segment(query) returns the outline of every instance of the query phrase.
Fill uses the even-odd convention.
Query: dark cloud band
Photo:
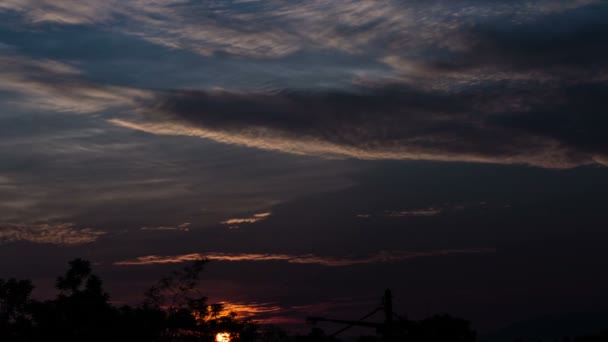
[[[406,87],[365,89],[360,93],[326,93],[282,92],[271,94],[252,93],[180,91],[162,94],[145,106],[146,120],[140,121],[111,120],[114,124],[155,134],[198,136],[219,142],[293,153],[337,158],[430,160],[483,162],[507,164],[524,164],[553,168],[565,168],[606,162],[606,138],[601,133],[608,124],[604,118],[603,103],[608,86],[604,81],[589,84],[570,86],[556,84],[551,87],[526,84],[503,86],[474,87],[461,92],[424,91]]]

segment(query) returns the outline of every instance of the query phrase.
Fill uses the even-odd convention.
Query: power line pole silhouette
[[[381,306],[377,307],[371,312],[362,317],[357,321],[349,320],[336,319],[321,317],[307,317],[306,321],[310,324],[315,324],[318,322],[329,322],[341,324],[346,324],[347,326],[331,334],[332,337],[337,335],[355,326],[373,328],[387,341],[391,341],[398,336],[403,336],[409,329],[409,322],[403,319],[393,312],[392,294],[390,289],[386,289],[382,298]],[[384,322],[366,322],[364,320],[372,316],[381,311],[384,313]],[[398,318],[398,321],[394,321],[394,317]]]

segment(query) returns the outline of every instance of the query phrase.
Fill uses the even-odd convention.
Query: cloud
[[[106,21],[111,19],[113,14],[113,9],[118,1],[111,0],[102,2],[94,1],[70,0],[3,0],[0,4],[0,10],[10,10],[22,14],[34,23],[51,22],[65,24],[80,24],[100,22]]]
[[[221,223],[227,225],[234,225],[244,223],[253,223],[258,222],[267,218],[271,216],[271,212],[266,212],[262,213],[255,214],[251,217],[245,218],[233,218],[222,221]]]
[[[389,217],[416,217],[435,216],[440,214],[444,211],[440,208],[428,207],[430,208],[416,209],[408,210],[392,211],[388,211],[384,214]]]
[[[364,257],[357,258],[349,257],[335,257],[310,255],[270,254],[265,254],[247,253],[241,254],[219,253],[198,253],[170,256],[161,256],[153,255],[138,257],[134,259],[120,261],[113,263],[116,265],[148,265],[186,262],[204,258],[211,260],[235,262],[244,261],[253,262],[280,261],[297,264],[313,264],[331,267],[341,267],[366,264],[384,263],[397,262],[415,258],[465,254],[482,254],[495,252],[495,250],[490,248],[482,248],[478,249],[454,249],[423,251],[384,251]]]
[[[82,19],[80,23],[90,23],[90,13],[100,12],[99,22],[107,23],[122,15],[133,18],[132,25],[117,20],[118,27],[146,39],[166,40],[177,46],[190,44],[213,53],[220,52],[254,57],[279,56],[303,49],[336,49],[354,54],[362,53],[391,67],[387,78],[358,79],[361,86],[341,91],[308,92],[296,89],[268,92],[190,91],[152,91],[91,83],[75,64],[21,56],[12,52],[0,57],[0,90],[18,95],[10,100],[24,106],[67,112],[94,113],[110,109],[127,108],[143,115],[138,119],[118,115],[109,122],[117,126],[155,134],[195,136],[222,143],[317,157],[338,158],[455,161],[529,165],[550,168],[569,168],[584,165],[606,165],[608,145],[604,133],[607,126],[603,101],[608,83],[608,25],[604,19],[608,9],[604,1],[512,1],[492,1],[483,6],[475,1],[456,4],[439,0],[431,6],[408,2],[404,5],[396,2],[348,1],[340,5],[314,1],[305,6],[265,2],[246,4],[242,7],[232,4],[202,4],[188,1],[135,0],[128,2],[116,2],[109,10],[84,1],[80,8],[71,1],[43,2],[38,10]],[[5,10],[14,10],[31,19],[58,17],[37,15],[32,1],[21,2],[11,1],[2,5]],[[250,20],[261,11],[267,20]],[[145,31],[137,23],[148,23]]]
[[[605,158],[606,138],[600,132],[608,124],[602,115],[603,92],[608,91],[608,83],[598,82],[585,86],[524,84],[520,87],[506,88],[497,85],[468,88],[458,92],[416,89],[402,86],[375,88],[361,88],[359,92],[328,92],[314,93],[297,91],[272,93],[242,93],[230,92],[178,91],[159,94],[155,100],[144,105],[146,115],[140,120],[113,119],[108,121],[114,125],[155,134],[195,136],[219,142],[295,154],[337,158],[457,161],[505,164],[524,164],[549,168],[565,168],[601,163]],[[577,131],[566,131],[570,121],[578,127]],[[593,140],[583,145],[581,141],[590,139],[589,131],[593,131]],[[577,110],[583,102],[585,111]]]
[[[107,233],[90,228],[75,228],[75,223],[63,223],[25,224],[0,224],[0,243],[8,243],[20,241],[25,241],[42,244],[71,245],[76,245],[94,242],[100,237]]]
[[[241,318],[256,318],[256,322],[258,317],[263,319],[259,322],[272,323],[272,318],[268,315],[277,314],[285,309],[275,303],[271,303],[249,302],[245,303],[241,302],[231,302],[221,301],[223,302],[218,302],[224,306],[224,312],[234,312]]]
[[[302,2],[258,1],[243,3],[236,1],[208,2],[181,0],[80,1],[76,0],[8,0],[0,4],[0,10],[17,12],[31,24],[95,25],[100,29],[138,37],[144,40],[171,48],[189,50],[204,56],[227,55],[245,56],[254,59],[283,58],[300,53],[320,53],[335,51],[364,58],[368,67],[375,62],[384,63],[391,71],[372,71],[370,75],[359,76],[366,66],[351,69],[349,74],[364,78],[397,80],[420,86],[437,87],[453,87],[471,83],[501,80],[552,80],[569,71],[557,68],[553,64],[576,55],[591,58],[596,52],[600,54],[594,61],[605,60],[605,28],[606,3],[601,0],[565,0],[459,1],[438,0],[429,2],[354,0],[335,2],[316,0]],[[589,69],[580,71],[576,78],[599,76]],[[521,68],[532,61],[541,68]]]
[[[395,210],[387,210],[383,212],[380,216],[392,218],[395,217],[429,217],[438,215],[442,213],[444,209],[436,207],[430,207],[428,208],[415,209]],[[355,217],[362,219],[370,219],[373,215],[369,213],[363,214],[357,214]]]
[[[177,226],[165,226],[145,227],[141,227],[140,230],[151,231],[189,231],[190,229],[191,223],[187,222],[181,224]]]
[[[275,205],[303,195],[344,188],[351,185],[353,181],[343,176],[350,169],[345,166],[321,160],[283,157],[268,153],[257,153],[244,149],[235,149],[194,139],[185,145],[182,138],[158,138],[122,129],[108,124],[102,118],[106,113],[83,115],[71,113],[31,113],[5,111],[0,118],[0,215],[5,223],[86,222],[111,230],[138,229],[142,227],[175,227],[184,222],[196,223],[200,227],[214,225],[229,218],[240,218],[241,213],[260,213]],[[204,158],[195,157],[203,150],[207,151]]]
[[[339,50],[354,54],[365,54],[369,51],[381,51],[404,52],[421,45],[457,48],[467,42],[456,38],[445,39],[450,33],[475,22],[493,18],[507,17],[514,21],[525,21],[540,15],[563,12],[596,4],[600,0],[533,0],[491,1],[481,2],[473,0],[456,2],[446,0],[421,3],[417,1],[400,1],[346,0],[338,2],[311,0],[304,3],[296,1],[254,1],[245,3],[238,1],[204,2],[185,0],[132,0],[128,1],[56,0],[5,0],[0,5],[0,10],[11,11],[21,14],[30,24],[58,23],[64,25],[86,24],[108,26],[123,33],[137,36],[154,43],[172,48],[186,49],[206,56],[219,53],[260,58],[277,58],[307,50]]]
[[[350,90],[311,92],[294,89],[269,92],[192,91],[168,91],[141,103],[141,112],[147,114],[138,120],[119,118],[109,120],[111,124],[154,134],[195,136],[218,142],[302,155],[338,158],[455,161],[507,164],[521,164],[549,168],[570,168],[585,165],[606,165],[608,141],[604,133],[608,128],[604,100],[608,92],[608,27],[605,17],[608,13],[608,4],[604,2],[581,1],[574,3],[520,2],[514,7],[502,2],[491,2],[489,6],[454,7],[453,13],[472,11],[479,17],[485,8],[504,12],[501,18],[461,25],[462,18],[444,39],[460,41],[458,46],[442,46],[404,39],[418,52],[415,56],[405,52],[406,45],[384,49],[377,57],[394,71],[386,79],[360,78],[359,86]],[[376,32],[376,25],[369,23],[364,32]],[[294,11],[290,16],[309,16],[309,12]],[[346,20],[357,21],[355,16]]]
[[[77,66],[54,60],[33,58],[13,53],[9,53],[0,56],[0,92],[7,92],[14,96],[5,102],[30,109],[39,109],[62,112],[85,113],[93,113],[109,109],[131,106],[135,105],[140,98],[146,97],[148,93],[142,90],[117,86],[97,84],[83,80],[83,73]]]
[[[435,49],[415,56],[399,51],[390,51],[382,57],[381,61],[392,68],[395,73],[390,79],[433,88],[451,88],[487,82],[508,81],[516,81],[576,84],[574,83],[608,80],[608,47],[608,25],[605,20],[608,10],[608,5],[601,1],[572,2],[572,8],[563,3],[549,3],[539,2],[534,6],[530,5],[523,7],[527,10],[535,9],[540,14],[531,19],[506,22],[499,17],[489,21],[475,22],[462,26],[450,33],[458,41],[464,42],[459,48],[442,52]]]
[[[223,301],[219,303],[224,304],[224,312],[235,312],[241,318],[250,318],[262,324],[301,324],[303,316],[310,316],[312,312],[318,314],[341,309],[351,310],[363,306],[371,306],[378,303],[374,300],[354,300],[353,298],[343,299],[338,298],[327,301],[304,305],[282,306],[278,303],[271,302],[267,303],[263,302],[229,302]]]
[[[355,217],[360,219],[381,218],[396,218],[419,217],[432,217],[444,214],[448,215],[466,210],[486,210],[490,209],[495,210],[500,210],[510,208],[510,204],[501,201],[489,203],[485,201],[477,201],[475,202],[445,202],[441,204],[424,207],[401,209],[389,209],[381,211],[371,212],[356,214]]]

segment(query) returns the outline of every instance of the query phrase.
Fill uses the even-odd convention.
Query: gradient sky
[[[51,296],[54,279],[74,256],[91,260],[115,303],[136,303],[145,289],[168,272],[201,255],[211,259],[202,285],[212,300],[229,302],[240,313],[301,328],[306,315],[326,315],[353,320],[377,307],[384,288],[392,287],[397,311],[419,319],[430,313],[446,312],[472,320],[482,333],[536,315],[608,310],[608,230],[608,115],[608,1],[596,0],[261,1],[141,0],[0,0],[0,276],[34,278],[37,296]]]

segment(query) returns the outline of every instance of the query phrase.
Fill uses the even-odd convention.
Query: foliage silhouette
[[[57,278],[56,285],[58,292],[56,299],[42,301],[32,300],[30,296],[34,287],[30,280],[0,279],[0,341],[94,341],[214,341],[217,332],[228,332],[233,336],[235,341],[251,341],[257,334],[258,326],[250,320],[237,319],[235,313],[225,313],[222,304],[207,304],[207,298],[201,295],[197,287],[206,260],[198,260],[162,279],[145,293],[146,300],[141,305],[116,307],[109,302],[110,297],[103,289],[103,284],[100,278],[92,273],[90,261],[75,259],[69,262],[69,267],[65,274]]]
[[[43,301],[32,300],[31,295],[34,288],[30,280],[0,279],[0,341],[21,342],[50,340],[55,341],[93,341],[165,342],[214,341],[218,332],[229,333],[232,341],[282,342],[339,341],[335,336],[326,334],[320,328],[313,328],[309,334],[290,336],[282,329],[269,325],[260,325],[249,319],[238,319],[235,313],[227,313],[223,305],[210,303],[198,288],[200,276],[208,260],[198,260],[162,278],[145,293],[145,300],[141,305],[116,307],[110,303],[110,296],[104,291],[101,279],[93,273],[90,262],[80,259],[69,261],[69,267],[65,274],[57,278],[56,285],[58,293],[55,299]],[[372,336],[361,336],[358,341],[391,341],[436,342],[441,341],[470,342],[475,341],[475,333],[470,326],[470,322],[447,315],[438,315],[419,321],[402,320],[396,324],[394,333]],[[599,334],[563,339],[563,342],[587,342],[608,341],[608,331]]]
[[[6,280],[0,278],[0,340],[12,340],[19,341],[21,336],[25,335],[31,328],[31,323],[28,310],[29,298],[34,288],[30,280],[17,280],[13,278]]]

